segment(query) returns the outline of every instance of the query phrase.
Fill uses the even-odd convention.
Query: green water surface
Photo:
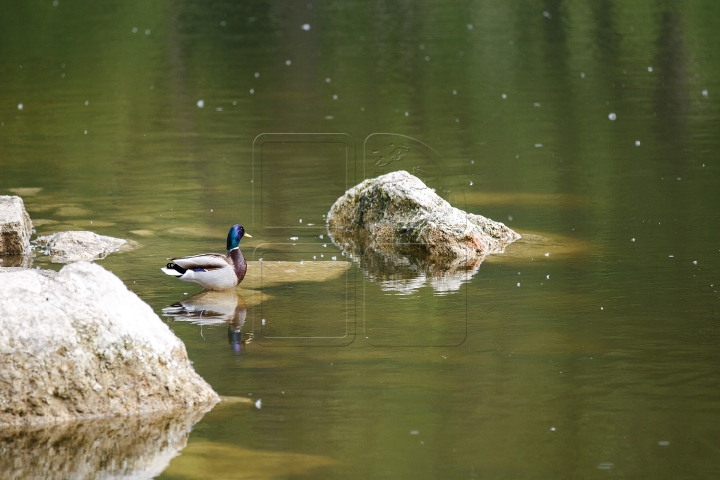
[[[262,399],[262,407],[220,408],[204,416],[161,478],[718,478],[720,471],[720,245],[718,240],[720,115],[715,99],[720,93],[720,3],[711,0],[379,2],[241,2],[4,1],[0,18],[0,195],[25,187],[23,198],[39,235],[77,228],[136,241],[141,247],[100,261],[157,311],[201,290],[160,273],[166,257],[223,250],[228,227],[239,222],[254,236],[240,245],[251,259],[351,261],[351,268],[329,281],[280,284],[263,289],[272,298],[249,307],[242,333],[255,335],[240,354],[233,350],[225,323],[203,324],[162,317],[186,345],[195,368],[221,395]],[[552,239],[553,247],[491,258],[447,292],[415,277],[383,284],[383,270],[366,271],[328,240],[324,216],[338,195],[365,178],[400,168],[415,172],[457,207],[501,221],[520,232]],[[399,147],[415,153],[383,167],[377,156]],[[60,269],[38,254],[33,266]]]

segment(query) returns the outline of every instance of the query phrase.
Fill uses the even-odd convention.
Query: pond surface
[[[100,261],[157,311],[201,291],[160,273],[166,257],[223,250],[229,225],[240,222],[253,237],[240,245],[252,261],[350,262],[321,276],[263,285],[261,300],[243,290],[240,298],[220,299],[214,318],[162,317],[185,343],[195,368],[222,395],[261,399],[262,407],[218,407],[195,425],[186,447],[159,478],[672,478],[718,478],[720,465],[720,244],[718,238],[720,122],[719,3],[712,1],[529,1],[272,3],[268,2],[44,2],[7,3],[0,19],[0,194],[21,193],[39,235],[77,228],[137,241],[142,248]],[[501,221],[530,239],[484,261],[478,270],[440,285],[417,275],[390,275],[345,256],[328,238],[324,218],[335,198],[362,179],[400,168],[416,173],[457,207]],[[39,255],[34,266],[60,268]]]

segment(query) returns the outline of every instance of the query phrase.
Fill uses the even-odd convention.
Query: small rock
[[[46,236],[39,237],[34,241],[37,245],[46,249],[45,253],[50,254],[52,263],[69,263],[81,261],[91,261],[104,258],[109,254],[118,250],[122,247],[129,248],[135,246],[127,240],[99,235],[89,231],[65,231]]]
[[[395,171],[363,182],[349,190],[333,204],[328,215],[328,228],[336,245],[342,245],[346,242],[358,245],[361,251],[368,246],[391,246],[398,251],[419,254],[424,256],[449,259],[481,257],[493,253],[502,253],[507,245],[520,238],[518,234],[503,224],[478,215],[467,213],[452,206],[416,177],[405,171]]]
[[[32,223],[21,198],[17,196],[0,196],[0,255],[22,255],[30,251],[30,238],[33,228]]]

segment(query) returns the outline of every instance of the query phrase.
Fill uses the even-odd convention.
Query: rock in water
[[[191,365],[184,345],[143,301],[127,289],[119,278],[96,264],[81,262],[65,266],[53,279],[34,270],[25,270],[0,273],[0,425],[29,425],[111,415],[140,413],[217,402],[219,398],[210,386],[196,373]]]
[[[117,238],[99,235],[89,231],[68,231],[56,233],[48,236],[39,237],[34,241],[39,246],[46,248],[46,253],[51,256],[52,263],[68,263],[82,261],[90,261],[104,258],[109,254],[116,251],[121,247],[129,245],[127,240]]]
[[[405,171],[397,171],[366,180],[349,190],[333,204],[328,215],[328,228],[334,242],[340,245],[348,245],[357,252],[362,252],[369,247],[382,251],[394,250],[427,258],[433,261],[459,259],[471,261],[491,253],[502,253],[507,245],[520,238],[518,234],[503,224],[478,215],[467,213],[452,206],[416,177]]]
[[[22,255],[30,250],[30,245],[29,240],[32,233],[32,223],[21,198],[17,196],[0,196],[0,255]]]

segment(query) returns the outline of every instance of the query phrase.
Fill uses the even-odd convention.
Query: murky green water
[[[445,290],[417,278],[394,283],[355,264],[326,282],[291,282],[262,288],[271,297],[258,305],[243,296],[248,308],[241,333],[255,335],[242,349],[224,321],[202,325],[163,317],[185,342],[196,369],[222,395],[262,399],[262,410],[242,405],[215,409],[195,426],[186,449],[170,463],[162,478],[605,478],[716,478],[720,473],[720,243],[717,238],[720,66],[719,3],[710,1],[580,1],[307,3],[74,2],[47,0],[25,4],[5,3],[0,21],[0,195],[18,188],[41,188],[22,195],[39,234],[78,228],[138,241],[142,248],[100,261],[161,314],[162,308],[200,291],[160,273],[165,257],[222,250],[228,226],[240,221],[253,236],[242,248],[254,260],[348,261],[328,239],[323,216],[345,188],[379,172],[375,150],[411,144],[420,155],[384,168],[413,168],[456,206],[503,221],[516,230],[552,239],[547,247],[512,246]],[[57,268],[39,256],[33,265]]]

